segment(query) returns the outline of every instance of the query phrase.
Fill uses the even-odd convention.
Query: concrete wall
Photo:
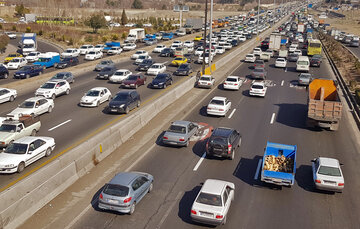
[[[112,152],[149,122],[155,116],[171,103],[172,103],[192,89],[196,80],[195,77],[190,77],[180,83],[174,88],[168,91],[151,103],[146,104],[136,111],[131,113],[114,125],[91,137],[85,142],[66,153],[56,158],[38,171],[33,173],[28,177],[22,180],[1,193],[0,194],[0,228],[15,228],[25,222],[27,218],[33,214],[81,177],[94,167],[98,163]],[[226,65],[229,61],[235,57],[238,58],[242,55],[246,55],[258,42],[253,40],[216,62],[217,69],[224,65],[228,68],[237,66],[236,62]],[[264,36],[269,35],[271,31],[266,31]],[[280,23],[286,20],[282,19]],[[100,152],[100,144],[102,148]]]

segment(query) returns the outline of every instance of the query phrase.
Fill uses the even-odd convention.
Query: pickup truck
[[[267,142],[267,144],[262,161],[261,181],[277,185],[282,185],[291,187],[294,183],[296,170],[296,157],[297,145],[289,145]]]
[[[34,136],[39,130],[41,126],[41,123],[38,117],[28,116],[23,116],[18,119],[8,119],[4,120],[0,127],[0,146],[1,148],[5,147],[11,143],[12,142],[20,138],[27,136]]]
[[[14,73],[14,78],[19,79],[24,79],[32,77],[37,75],[41,75],[43,72],[43,67],[39,65],[29,65],[22,67],[22,68]]]
[[[340,100],[339,96],[337,92],[337,84],[334,80],[320,79],[314,79],[310,84],[308,90],[308,106],[307,121],[306,123],[308,127],[318,127],[331,130],[337,130],[339,126],[339,122],[341,118],[342,114],[342,104]]]

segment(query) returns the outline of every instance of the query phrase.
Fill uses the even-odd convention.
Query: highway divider
[[[188,92],[193,89],[196,81],[196,77],[185,77],[177,82],[171,87],[166,88],[157,98],[148,100],[143,102],[141,108],[129,113],[125,118],[120,117],[113,122],[109,123],[96,133],[88,137],[80,144],[76,146],[67,148],[49,160],[43,163],[42,168],[35,172],[30,171],[31,175],[25,175],[19,178],[22,182],[15,181],[5,190],[0,193],[0,228],[15,228],[22,224],[28,218],[89,171],[101,161],[118,148],[134,134],[141,129],[165,108]],[[216,69],[224,68],[228,71],[234,68],[238,67],[241,58],[254,48],[260,42],[253,39],[243,46],[231,52],[231,55],[226,55],[215,63]],[[271,29],[264,32],[262,36],[267,36],[271,33]],[[217,75],[218,82],[227,75]],[[285,21],[287,16],[274,26],[275,28],[281,23]],[[230,61],[235,58],[239,58],[239,62],[235,61]]]

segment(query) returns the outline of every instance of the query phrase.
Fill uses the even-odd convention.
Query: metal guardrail
[[[326,48],[321,39],[320,39],[325,54],[330,64],[331,68],[332,69],[341,89],[343,92],[345,98],[356,123],[359,130],[360,130],[360,110],[354,97],[347,86],[346,83],[341,75],[341,74],[333,60],[331,58]]]

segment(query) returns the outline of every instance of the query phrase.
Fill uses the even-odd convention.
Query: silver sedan
[[[316,188],[320,190],[332,191],[337,192],[342,192],[342,191],[344,187],[344,179],[342,171],[340,167],[341,165],[337,159],[321,157],[319,157],[312,160],[312,164],[313,180]]]

